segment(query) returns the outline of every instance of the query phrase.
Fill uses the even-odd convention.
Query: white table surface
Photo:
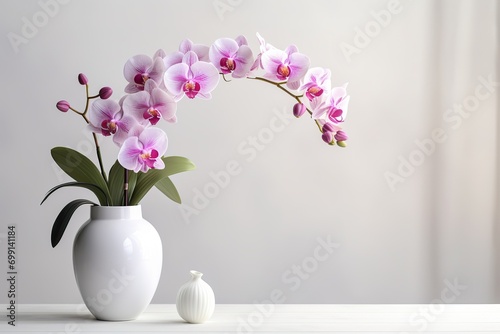
[[[136,320],[123,322],[96,321],[83,305],[38,304],[36,305],[16,305],[16,327],[7,324],[6,305],[1,306],[4,311],[0,325],[0,332],[11,333],[52,333],[56,334],[79,333],[197,333],[368,333],[376,334],[389,333],[458,333],[462,334],[473,333],[500,333],[500,305],[473,304],[469,305],[446,304],[422,305],[405,304],[401,305],[338,305],[317,304],[291,305],[259,305],[223,304],[216,305],[214,316],[205,324],[189,324],[183,321],[176,312],[175,305],[153,304]]]

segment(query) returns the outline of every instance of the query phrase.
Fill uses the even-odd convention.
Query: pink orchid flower
[[[209,56],[210,60],[221,73],[226,74],[231,73],[233,78],[241,78],[246,77],[254,61],[252,50],[248,47],[248,43],[244,36],[238,36],[235,40],[228,38],[221,38],[215,41],[215,43],[209,48]]]
[[[126,114],[135,116],[135,117],[140,124],[144,124],[148,123],[152,125],[156,125],[160,119],[164,119],[169,122],[174,123],[176,122],[176,114],[177,105],[173,98],[167,93],[158,87],[157,83],[152,80],[148,80],[145,84],[144,91],[137,92],[126,97],[123,102],[123,109]]]
[[[198,57],[195,52],[190,51],[184,55],[182,63],[176,64],[167,69],[164,76],[165,85],[168,91],[174,94],[174,100],[178,101],[185,95],[191,99],[198,97],[205,99],[211,98],[211,91],[215,89],[219,81],[219,73],[216,67],[211,63],[200,61],[198,61]]]
[[[186,39],[181,42],[179,47],[179,51],[173,53],[162,57],[165,65],[165,69],[167,69],[173,65],[177,64],[182,62],[184,55],[190,51],[195,52],[199,60],[200,61],[209,62],[209,47],[204,45],[198,44],[194,44],[190,39]]]
[[[146,172],[150,169],[162,169],[166,166],[161,158],[167,149],[168,141],[167,136],[163,130],[153,127],[147,127],[137,136],[130,136],[124,141],[118,154],[118,160],[121,165],[128,170],[132,170],[137,173],[138,171]]]
[[[89,110],[89,127],[91,131],[101,134],[104,136],[109,136],[113,135],[113,140],[117,145],[121,145],[128,135],[128,131],[137,123],[133,117],[125,116],[120,104],[113,100],[95,100],[92,104]]]
[[[312,119],[324,119],[334,123],[339,123],[344,121],[346,117],[348,109],[348,105],[350,98],[347,94],[346,89],[347,85],[347,84],[341,87],[337,87],[333,88],[329,94],[320,100],[315,100],[311,101],[312,115]]]
[[[124,67],[124,73],[125,79],[129,82],[125,89],[125,93],[133,93],[144,90],[145,83],[149,80],[154,80],[159,85],[161,84],[163,75],[165,68],[163,61],[160,57],[156,57],[153,59],[146,55],[136,55],[127,61]]]
[[[302,81],[302,84],[299,88],[300,91],[304,91],[307,98],[311,101],[316,98],[320,97],[325,91],[329,92],[331,88],[331,70],[318,67],[315,67],[308,70],[305,76]]]
[[[305,76],[310,64],[310,60],[306,55],[299,53],[297,47],[293,45],[291,45],[284,51],[277,49],[270,49],[264,52],[261,57],[262,68],[266,71],[265,77],[271,80],[287,81],[287,86],[292,89],[298,89],[300,85],[300,80]]]
[[[271,49],[275,49],[275,47],[270,44],[265,42],[264,38],[258,33],[256,33],[258,39],[260,44],[260,52],[257,56],[255,61],[250,70],[251,71],[253,71],[258,68],[263,68],[262,64],[261,59],[262,54]]]

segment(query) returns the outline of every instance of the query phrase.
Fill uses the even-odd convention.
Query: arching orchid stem
[[[89,88],[88,84],[85,85],[86,93],[86,103],[85,108],[83,113],[84,117],[87,114],[89,105],[90,98],[89,95]],[[85,118],[88,124],[88,120]]]
[[[302,103],[301,99],[304,95],[303,94],[299,95],[294,94],[284,87],[282,86],[287,83],[286,82],[286,81],[281,82],[277,82],[261,77],[246,77],[249,79],[258,80],[266,82],[270,84],[274,85],[285,92],[290,96],[295,99],[298,103]],[[308,108],[306,108],[306,110],[312,117],[312,111]],[[317,121],[316,122],[321,132],[321,128]]]
[[[77,114],[83,116],[83,113],[78,111],[78,110],[75,109],[71,107],[68,108]]]

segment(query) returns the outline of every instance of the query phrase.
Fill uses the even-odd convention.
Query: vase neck
[[[134,206],[93,206],[90,208],[91,212],[91,219],[138,219],[142,218],[142,212],[141,205],[136,205]]]
[[[190,272],[192,276],[192,279],[195,280],[201,279],[201,278],[203,275],[203,273],[193,270],[190,271]]]

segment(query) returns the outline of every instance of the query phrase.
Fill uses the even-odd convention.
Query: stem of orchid
[[[95,133],[93,131],[93,137],[96,149],[97,156],[99,165],[101,171],[101,175],[102,175],[105,182],[108,183],[108,180],[105,172],[101,154],[100,147],[98,143],[97,137]]]
[[[299,99],[303,97],[303,94],[299,95],[296,95],[291,92],[281,85],[286,84],[286,81],[282,82],[275,82],[271,80],[261,77],[248,77],[248,79],[251,79],[263,81],[271,84],[274,85],[285,92],[297,101],[298,103],[302,103],[301,99]],[[306,110],[312,117],[312,111],[308,108],[306,108]],[[317,121],[316,122],[321,132],[321,129]]]
[[[103,163],[100,148],[96,134],[92,132],[93,137],[95,146],[96,148],[96,152],[100,169],[102,177],[106,183],[108,182]],[[88,111],[89,106],[89,102],[93,97],[89,97],[89,88],[88,84],[85,85],[86,89],[86,96],[87,96],[85,108],[83,112],[81,113],[75,110],[74,111],[83,117],[87,124],[89,124],[90,123],[86,115]]]
[[[128,169],[124,169],[124,179],[123,198],[123,204],[124,206],[128,206],[129,204],[128,194],[129,184],[129,173]]]

